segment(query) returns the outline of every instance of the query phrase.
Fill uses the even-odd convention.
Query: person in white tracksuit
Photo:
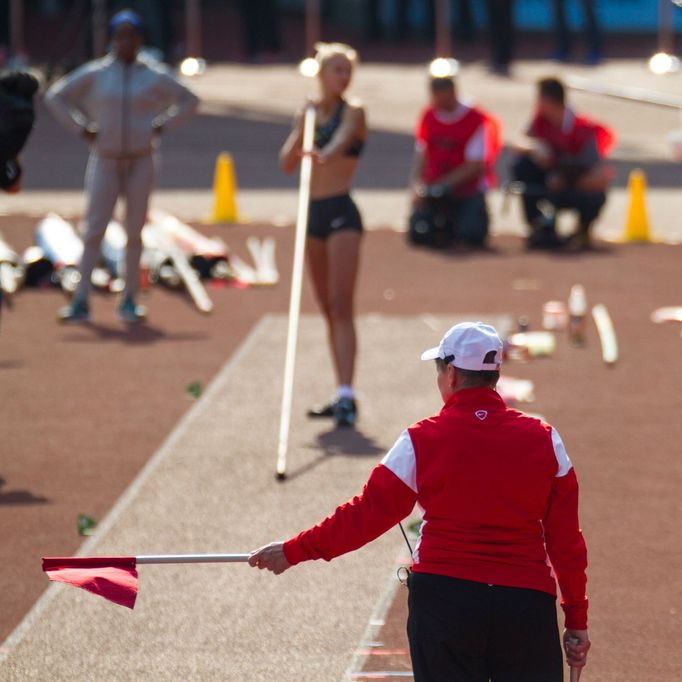
[[[190,118],[197,108],[198,98],[174,77],[166,67],[139,54],[143,41],[144,25],[140,16],[129,10],[122,10],[111,19],[110,27],[113,49],[107,56],[91,61],[55,83],[47,92],[45,101],[52,114],[68,129],[84,137],[90,145],[90,156],[86,173],[87,206],[84,221],[84,252],[80,267],[81,280],[70,304],[58,312],[59,321],[86,322],[89,318],[88,297],[91,289],[90,276],[100,257],[100,245],[119,196],[125,196],[127,242],[125,287],[119,308],[119,317],[126,322],[137,322],[145,317],[145,309],[134,302],[138,286],[141,250],[141,232],[146,218],[149,198],[156,175],[155,151],[160,134]]]

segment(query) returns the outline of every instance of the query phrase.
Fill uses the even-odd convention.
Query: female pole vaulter
[[[363,225],[361,216],[350,194],[351,186],[365,142],[367,131],[364,107],[344,96],[350,84],[357,59],[356,52],[349,45],[318,43],[316,56],[320,93],[315,103],[317,111],[315,137],[314,167],[311,185],[311,197],[306,248],[309,269],[316,297],[327,322],[330,348],[337,381],[337,394],[329,404],[309,410],[308,415],[313,418],[334,418],[338,426],[355,426],[357,411],[353,383],[356,352],[356,336],[353,307]],[[300,113],[280,153],[280,165],[285,174],[294,172],[300,161],[303,131],[303,117]]]

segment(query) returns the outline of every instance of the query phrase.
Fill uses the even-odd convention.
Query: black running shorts
[[[308,237],[324,240],[338,232],[346,230],[363,232],[362,218],[356,205],[349,194],[338,196],[311,200],[309,206]]]

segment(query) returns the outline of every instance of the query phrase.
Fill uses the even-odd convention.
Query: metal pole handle
[[[250,555],[236,553],[234,554],[193,554],[159,555],[141,555],[136,557],[136,564],[175,564],[198,563],[240,563],[247,562]]]

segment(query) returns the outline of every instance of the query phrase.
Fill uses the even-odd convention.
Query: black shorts
[[[308,237],[324,240],[337,232],[348,230],[363,233],[362,218],[356,205],[349,194],[337,196],[321,199],[312,199],[309,204]]]
[[[563,682],[563,658],[556,615],[555,598],[550,594],[529,589],[496,586],[425,573],[411,573],[409,580],[409,616],[407,628],[415,682]]]

